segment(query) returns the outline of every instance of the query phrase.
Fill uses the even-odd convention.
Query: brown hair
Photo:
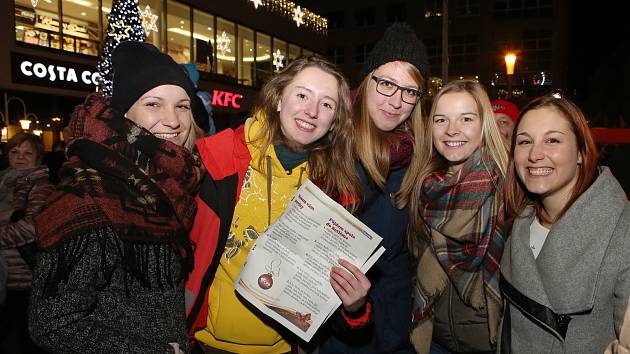
[[[345,197],[350,197],[357,202],[359,181],[355,169],[352,154],[352,143],[353,127],[350,113],[351,107],[348,84],[342,73],[332,64],[318,55],[313,55],[306,57],[301,57],[289,63],[284,70],[271,78],[262,88],[254,112],[261,113],[266,117],[262,121],[263,127],[254,139],[260,141],[263,156],[271,145],[282,143],[287,144],[287,139],[282,132],[280,117],[277,108],[284,90],[302,70],[310,67],[319,69],[333,76],[338,84],[338,96],[331,130],[322,138],[306,147],[308,154],[309,177],[313,180],[330,196],[339,200]],[[348,206],[349,210],[354,210],[356,203]]]
[[[596,145],[583,112],[573,103],[567,99],[556,94],[552,94],[535,99],[524,107],[514,128],[515,133],[511,141],[511,158],[506,179],[505,193],[508,216],[512,219],[520,216],[528,205],[532,205],[539,220],[546,223],[554,223],[560,219],[577,198],[586,191],[596,178],[597,174],[599,156]],[[582,158],[582,162],[578,167],[578,177],[570,197],[567,203],[554,220],[548,220],[543,214],[542,200],[536,195],[528,191],[517,176],[513,158],[516,139],[516,132],[523,117],[527,112],[543,108],[550,108],[555,110],[567,120],[576,138],[577,149]]]
[[[438,92],[433,101],[430,113],[427,119],[418,121],[415,129],[417,133],[415,137],[416,150],[408,171],[402,183],[399,202],[403,206],[409,203],[410,211],[411,229],[415,232],[422,230],[423,220],[420,211],[420,197],[422,184],[425,178],[434,172],[446,167],[446,163],[443,157],[435,151],[432,128],[435,111],[440,98],[449,93],[469,93],[476,103],[482,126],[481,132],[482,138],[481,145],[496,163],[502,176],[506,175],[509,157],[508,153],[507,142],[500,132],[493,116],[492,106],[485,90],[479,82],[470,80],[456,80],[448,83]],[[414,237],[410,237],[410,245],[413,246]]]
[[[37,164],[40,164],[44,154],[44,147],[42,141],[39,136],[29,133],[23,132],[19,132],[9,139],[5,147],[5,154],[8,154],[10,150],[16,147],[21,145],[22,143],[27,142],[35,149],[36,154],[36,158]]]
[[[369,84],[372,79],[373,70],[365,77],[357,90],[357,95],[355,103],[354,121],[356,138],[355,153],[365,169],[370,178],[379,188],[383,188],[389,172],[390,160],[390,140],[391,132],[383,132],[376,126],[369,114],[367,99]],[[417,122],[422,121],[422,102],[418,101],[407,120],[403,124],[407,124],[411,127],[413,136],[418,132],[414,130]],[[414,80],[421,91],[424,91],[424,79],[419,71],[414,65],[407,62],[401,62],[405,70]]]

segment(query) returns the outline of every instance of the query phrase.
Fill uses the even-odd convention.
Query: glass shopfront
[[[225,19],[172,0],[139,0],[139,9],[145,16],[145,21],[154,18],[154,28],[147,32],[146,40],[170,55],[178,63],[195,62],[200,72],[219,74],[228,81],[247,86],[258,87],[274,72],[273,53],[279,51],[284,58],[281,63],[285,66],[290,61],[302,55],[309,55],[311,51],[282,39],[273,37]],[[99,55],[99,46],[107,34],[108,16],[112,7],[112,0],[63,0],[15,0],[15,35],[18,42],[61,50],[95,57]]]

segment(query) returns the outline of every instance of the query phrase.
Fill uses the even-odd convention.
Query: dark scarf
[[[153,248],[174,247],[182,265],[182,280],[193,266],[192,250],[188,235],[196,210],[194,197],[199,178],[199,165],[192,154],[184,148],[157,138],[148,131],[129,120],[116,115],[109,106],[109,100],[93,94],[87,97],[86,102],[75,109],[70,124],[74,139],[68,152],[69,158],[60,171],[61,182],[57,190],[49,200],[48,206],[37,219],[39,248],[60,251],[60,261],[53,281],[64,280],[84,250],[85,244],[81,239],[98,229],[111,228],[123,242],[122,256],[125,270],[141,281],[144,286],[149,286],[147,275],[147,253]]]
[[[493,342],[496,338],[501,303],[498,282],[500,274],[499,267],[505,242],[503,226],[505,219],[501,186],[503,182],[498,167],[491,157],[479,148],[462,167],[458,173],[449,174],[445,171],[435,172],[423,181],[421,192],[421,213],[426,226],[425,248],[421,250],[418,269],[418,278],[416,286],[416,311],[413,320],[420,322],[431,317],[431,306],[445,289],[449,281],[453,284],[464,303],[476,309],[487,308],[489,331]]]
[[[410,163],[413,153],[413,136],[405,129],[397,129],[391,133],[390,140],[390,170],[395,170],[406,166]]]

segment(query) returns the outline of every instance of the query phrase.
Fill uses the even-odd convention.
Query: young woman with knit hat
[[[295,59],[286,68],[268,81],[262,89],[254,115],[236,130],[228,129],[199,141],[197,146],[207,172],[202,183],[197,203],[199,208],[190,238],[196,243],[195,266],[186,285],[187,295],[187,317],[190,336],[200,351],[207,353],[257,353],[280,354],[297,350],[297,340],[282,326],[250,306],[235,294],[234,282],[257,239],[282,213],[301,183],[309,177],[334,199],[341,200],[345,197],[358,195],[358,182],[352,158],[352,126],[348,85],[342,75],[332,64],[316,56]],[[346,269],[334,267],[331,271],[331,285],[342,301],[342,308],[336,316],[347,319],[343,321],[346,326],[361,327],[369,322],[369,309],[365,304],[370,282],[358,268],[342,260],[340,264]]]
[[[409,168],[409,178],[403,182],[403,200],[410,204],[412,228],[410,235],[410,246],[418,261],[415,285],[414,329],[411,338],[417,353],[487,353],[495,351],[501,306],[499,283],[499,267],[505,240],[505,217],[503,197],[503,184],[508,162],[507,142],[500,133],[492,114],[490,102],[482,85],[475,81],[459,80],[447,83],[435,96],[428,119],[418,122],[416,141],[417,152]]]
[[[407,246],[406,234],[409,217],[407,208],[398,208],[397,194],[414,151],[413,142],[415,122],[422,119],[422,108],[420,100],[426,88],[426,80],[429,75],[429,64],[424,45],[407,24],[395,23],[386,30],[383,37],[373,48],[362,70],[363,79],[358,89],[354,107],[354,151],[357,161],[356,165],[361,181],[361,193],[357,199],[359,208],[356,214],[364,223],[383,238],[382,244],[386,251],[367,274],[373,285],[368,294],[372,313],[372,322],[370,326],[340,335],[325,329],[320,334],[320,353],[414,353],[409,341],[411,306],[411,260]]]
[[[188,236],[195,212],[194,197],[201,169],[190,150],[195,140],[194,127],[190,106],[195,90],[184,71],[169,57],[150,44],[137,42],[122,42],[113,53],[113,93],[112,100],[91,94],[73,113],[70,124],[73,139],[68,151],[69,159],[60,172],[61,182],[46,208],[37,219],[38,241],[41,251],[35,270],[29,319],[31,335],[46,350],[57,353],[186,353],[188,347],[185,328],[183,283],[193,266],[192,249]]]

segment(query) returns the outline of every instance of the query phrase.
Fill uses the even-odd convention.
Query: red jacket
[[[208,312],[208,290],[213,280],[223,252],[246,171],[251,161],[251,156],[245,142],[244,124],[235,130],[228,129],[198,141],[196,145],[207,172],[202,180],[199,194],[196,198],[197,212],[190,238],[195,243],[194,268],[190,274],[185,286],[186,294],[186,311],[188,334],[191,346],[195,343],[194,333],[206,327]],[[371,324],[371,305],[369,302],[364,313],[351,317],[340,311],[331,319],[337,331],[361,329]]]

